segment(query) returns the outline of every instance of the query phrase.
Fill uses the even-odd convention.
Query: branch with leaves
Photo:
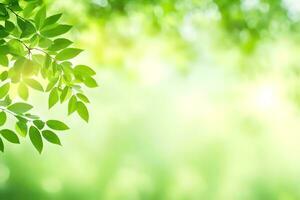
[[[28,103],[31,89],[45,93],[49,93],[48,107],[50,109],[58,103],[68,102],[68,116],[76,112],[80,117],[87,122],[89,121],[89,113],[86,105],[90,102],[87,96],[83,93],[82,86],[93,88],[98,86],[96,80],[93,78],[96,74],[94,70],[85,65],[74,65],[71,61],[83,51],[81,49],[70,47],[73,42],[61,36],[71,30],[72,26],[58,23],[63,14],[58,14],[47,16],[45,7],[42,0],[5,0],[0,2],[0,79],[1,83],[0,90],[0,127],[5,126],[7,119],[15,121],[15,127],[11,128],[7,127],[0,129],[0,151],[4,151],[4,146],[3,139],[13,143],[20,143],[19,137],[29,137],[34,147],[41,153],[43,149],[43,144],[45,140],[51,143],[61,145],[60,140],[56,133],[58,131],[64,131],[70,129],[66,124],[58,120],[43,120],[38,116],[29,112],[34,107]],[[12,99],[10,92],[13,85],[18,88],[18,97]]]

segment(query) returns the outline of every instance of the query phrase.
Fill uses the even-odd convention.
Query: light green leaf
[[[0,131],[0,134],[8,141],[15,144],[19,144],[20,143],[19,140],[18,136],[12,131],[8,129],[4,129]]]
[[[29,130],[29,136],[32,143],[38,152],[41,153],[43,149],[43,141],[39,130],[33,126],[31,126]]]
[[[6,55],[0,55],[0,65],[7,67],[9,63],[9,61]]]
[[[67,47],[72,44],[72,41],[69,40],[64,38],[60,38],[55,40],[54,40],[52,45],[47,49],[50,51],[58,51]]]
[[[8,93],[10,88],[10,83],[8,83],[4,84],[4,85],[0,87],[0,99],[4,98]]]
[[[32,106],[26,103],[16,103],[14,104],[13,104],[9,106],[8,107],[7,109],[15,113],[22,114],[27,112],[33,108]]]
[[[25,79],[24,81],[27,85],[36,90],[44,92],[43,86],[37,81],[33,79]]]
[[[43,133],[42,134],[45,139],[49,142],[54,144],[61,145],[61,143],[59,137],[53,132],[49,130],[45,130],[41,132]]]
[[[75,73],[82,76],[94,76],[96,73],[94,70],[89,67],[85,65],[77,65],[74,69],[74,73]]]
[[[69,99],[68,108],[68,115],[69,115],[76,111],[76,106],[77,100],[76,96],[72,96],[70,100]]]
[[[41,34],[46,37],[55,37],[66,33],[73,27],[69,25],[57,25],[57,26],[45,29],[43,29],[41,30]]]
[[[15,128],[18,134],[19,133],[22,137],[26,137],[28,129],[27,125],[26,123],[22,121],[18,121],[16,124]]]
[[[28,100],[29,93],[28,88],[24,83],[20,83],[18,87],[18,93],[21,98],[26,101]]]
[[[65,131],[63,130],[68,130],[69,128],[67,125],[60,121],[56,120],[48,120],[46,123],[48,127],[54,130]]]
[[[80,54],[82,51],[81,49],[73,48],[68,48],[63,50],[57,54],[56,59],[60,61],[68,60],[73,58]]]
[[[84,94],[78,93],[76,94],[79,99],[86,103],[90,103],[89,99],[84,95]]]
[[[84,83],[87,87],[92,88],[98,87],[98,85],[96,81],[96,80],[91,77],[86,77],[84,81]]]
[[[59,89],[55,88],[50,92],[48,102],[49,109],[51,109],[59,100],[59,95],[58,90]]]
[[[87,108],[84,103],[79,101],[79,102],[76,103],[77,112],[81,118],[87,122],[89,121],[89,113]]]
[[[71,92],[69,87],[67,86],[66,85],[62,92],[60,98],[60,102],[63,103],[67,98],[70,94],[70,92]]]
[[[34,21],[36,25],[37,29],[40,29],[42,26],[45,20],[46,16],[46,9],[44,5],[37,13],[35,16]]]

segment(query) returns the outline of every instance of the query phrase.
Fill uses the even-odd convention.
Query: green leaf
[[[81,49],[73,48],[68,48],[66,49],[65,49],[58,53],[56,57],[57,60],[62,61],[71,59],[75,57],[83,51]]]
[[[7,119],[6,113],[3,111],[1,112],[0,113],[0,126],[3,126],[5,123]]]
[[[48,120],[46,123],[48,127],[54,130],[65,131],[63,130],[68,130],[69,128],[67,125],[60,121],[56,120]]]
[[[45,124],[43,121],[39,120],[34,120],[33,123],[38,129],[42,130],[44,128]]]
[[[5,20],[9,18],[9,15],[4,5],[5,4],[0,4],[0,20]]]
[[[77,96],[79,99],[86,103],[90,103],[89,99],[83,94],[79,93],[78,92]]]
[[[79,102],[76,103],[77,112],[81,118],[87,122],[89,121],[89,113],[87,108],[84,103],[79,101]]]
[[[59,89],[55,88],[50,92],[48,102],[49,109],[51,109],[59,100],[59,95],[58,90]]]
[[[57,25],[57,26],[45,29],[43,29],[41,30],[41,34],[46,37],[55,37],[66,33],[73,27],[69,25]]]
[[[44,22],[43,28],[44,27],[51,25],[55,23],[61,18],[62,14],[63,13],[58,13],[60,14],[56,14],[46,18]]]
[[[58,51],[67,47],[71,45],[72,43],[73,42],[69,40],[64,38],[61,38],[54,40],[52,45],[47,49],[50,51]]]
[[[9,48],[8,49],[10,54],[18,56],[25,56],[27,53],[27,51],[25,51],[24,47],[18,40],[14,39],[13,39],[9,41],[8,44]]]
[[[87,87],[92,88],[98,87],[98,85],[96,81],[94,81],[96,80],[91,77],[86,77],[84,81],[84,83]]]
[[[20,143],[19,140],[18,136],[12,131],[8,129],[4,129],[0,131],[0,134],[8,141],[15,144],[19,144]]]
[[[18,87],[18,93],[21,98],[26,101],[27,99],[28,101],[29,93],[28,88],[24,83],[20,83]]]
[[[96,73],[94,70],[89,67],[85,65],[77,65],[74,69],[74,73],[78,74],[82,76],[94,76]]]
[[[1,73],[0,76],[0,80],[3,81],[7,79],[8,77],[8,73],[9,72],[5,71]]]
[[[4,145],[2,139],[0,137],[0,151],[3,152],[4,152]]]
[[[52,40],[49,39],[45,37],[41,36],[40,35],[39,44],[38,42],[39,47],[43,48],[47,48],[52,44]]]
[[[8,93],[10,88],[10,83],[8,83],[4,84],[4,85],[0,87],[0,99],[4,98]]]
[[[67,86],[66,85],[62,92],[60,98],[60,102],[63,103],[67,98],[70,94],[70,92],[71,92],[69,87]]]
[[[4,28],[1,24],[0,27],[0,38],[4,38],[8,36],[10,34],[6,31],[5,26]]]
[[[35,16],[34,21],[38,30],[42,27],[46,17],[46,9],[44,5],[37,13]]]
[[[69,99],[68,108],[68,115],[69,115],[75,112],[76,110],[76,106],[77,100],[76,96],[72,96],[70,100]]]
[[[27,112],[33,108],[32,106],[26,103],[17,103],[10,105],[7,109],[13,112],[18,114],[22,114]]]
[[[22,32],[21,36],[19,37],[21,38],[28,37],[34,33],[36,32],[34,25],[30,22],[29,21],[25,21],[22,19],[18,17],[17,19],[17,23],[20,28]]]
[[[9,61],[6,55],[0,55],[0,65],[7,67],[9,63]]]
[[[22,137],[26,137],[28,129],[27,125],[26,123],[22,121],[18,121],[16,124],[15,128],[18,134],[19,133]]]
[[[24,82],[29,86],[34,89],[39,91],[44,92],[43,86],[37,81],[33,79],[25,79]]]
[[[42,134],[45,139],[49,142],[54,144],[61,145],[61,143],[59,137],[53,132],[49,130],[45,130],[41,132],[43,133]]]
[[[39,130],[33,126],[31,126],[29,130],[29,136],[32,143],[38,152],[41,153],[43,149],[43,141]]]
[[[55,85],[58,81],[59,78],[54,78],[52,79],[51,79],[47,86],[46,91],[47,92],[49,92]]]
[[[14,22],[13,24],[11,21],[6,20],[5,23],[5,30],[8,32],[10,32],[14,30],[15,28]]]

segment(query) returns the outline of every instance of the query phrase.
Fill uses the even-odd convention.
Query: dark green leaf
[[[14,30],[15,28],[14,22],[13,24],[11,21],[6,20],[5,23],[5,30],[8,32],[10,32]]]
[[[12,131],[8,129],[4,129],[0,131],[0,134],[8,141],[15,144],[19,144],[20,143],[19,140],[18,136]]]
[[[54,144],[61,145],[60,139],[58,137],[55,133],[49,130],[45,130],[41,132],[43,133],[42,134],[45,139],[49,142]]]
[[[5,123],[7,119],[6,113],[3,111],[1,112],[0,113],[0,126],[3,126]]]
[[[33,123],[37,128],[41,130],[42,129],[44,128],[45,124],[43,121],[39,120],[34,120]]]
[[[4,152],[4,145],[2,139],[0,137],[0,151],[3,152]]]
[[[17,23],[20,28],[22,32],[21,36],[20,36],[21,38],[28,37],[34,33],[36,32],[34,31],[36,31],[34,26],[31,22],[27,21],[25,21],[22,19],[18,17],[17,19]]]
[[[32,143],[39,153],[41,153],[43,148],[43,143],[41,135],[39,130],[33,126],[31,126],[29,130],[29,136]]]

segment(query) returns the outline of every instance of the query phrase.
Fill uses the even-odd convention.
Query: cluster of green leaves
[[[5,0],[0,2],[0,78],[1,82],[0,89],[0,126],[3,127],[9,116],[16,127],[10,128],[0,129],[0,150],[4,152],[3,138],[12,143],[20,143],[19,136],[24,137],[28,134],[32,143],[38,152],[42,152],[44,139],[51,143],[60,145],[61,143],[59,138],[55,132],[69,129],[67,125],[58,120],[43,120],[38,116],[34,115],[29,111],[34,107],[28,103],[30,90],[36,90],[45,93],[49,93],[49,99],[48,103],[49,109],[59,102],[63,103],[68,101],[68,114],[70,115],[75,112],[88,123],[89,117],[89,113],[86,105],[89,101],[82,91],[82,85],[91,88],[97,87],[97,83],[93,77],[96,73],[90,67],[83,65],[74,66],[71,60],[82,52],[82,50],[70,47],[73,42],[61,36],[70,30],[72,26],[59,23],[62,14],[58,14],[47,16],[45,7],[42,0]],[[17,88],[18,96],[13,98],[11,94],[12,88]]]

